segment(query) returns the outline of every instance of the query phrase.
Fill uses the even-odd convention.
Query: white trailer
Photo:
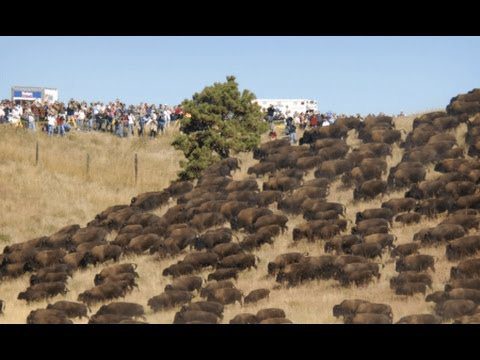
[[[33,87],[13,86],[11,89],[11,93],[12,101],[46,101],[52,103],[58,100],[58,90],[54,88],[37,87]]]
[[[292,116],[296,112],[300,113],[304,113],[309,110],[318,111],[318,105],[316,100],[306,99],[257,99],[253,101],[256,102],[264,111],[272,105],[282,113],[282,114]]]

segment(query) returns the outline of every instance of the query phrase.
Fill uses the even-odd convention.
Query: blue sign
[[[15,92],[14,90],[14,98],[22,98],[41,99],[42,97],[42,92],[40,91],[20,91],[16,90]]]

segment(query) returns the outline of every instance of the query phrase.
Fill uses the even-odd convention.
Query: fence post
[[[137,185],[138,169],[138,160],[137,153],[135,153],[134,160],[134,164],[135,180],[135,185]]]
[[[39,144],[37,140],[36,145],[36,151],[35,162],[35,166],[39,165],[38,164],[39,156]]]
[[[87,179],[89,178],[89,174],[90,162],[90,157],[89,153],[87,153],[86,162],[86,175]]]

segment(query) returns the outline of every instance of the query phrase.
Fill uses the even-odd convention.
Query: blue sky
[[[227,75],[235,75],[241,88],[249,88],[259,98],[308,98],[317,100],[320,110],[351,114],[414,112],[434,108],[445,108],[451,97],[480,86],[480,37],[249,37],[0,37],[0,98],[9,98],[12,85],[55,87],[59,89],[60,100],[77,99],[109,101],[118,98],[128,103],[149,102],[175,104],[214,82],[223,81]]]

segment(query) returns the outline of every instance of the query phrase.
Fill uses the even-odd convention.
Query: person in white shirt
[[[170,126],[169,125],[171,120],[171,112],[166,106],[164,112],[164,116],[166,127]]]
[[[35,118],[32,112],[30,111],[29,110],[27,114],[28,124],[28,128],[34,132],[36,131],[35,120]]]
[[[133,129],[135,121],[135,116],[131,113],[129,113],[128,118],[128,136],[129,136],[133,135]]]
[[[0,106],[0,123],[3,122],[5,116],[5,112],[3,106]]]
[[[75,115],[77,119],[77,128],[78,130],[82,130],[84,126],[84,122],[86,118],[86,115],[83,109],[80,109],[79,111],[75,113]]]
[[[53,131],[55,126],[56,126],[56,116],[52,114],[49,114],[47,117],[48,130],[48,134],[49,136],[53,135]]]
[[[330,124],[330,123],[326,117],[322,115],[322,127],[327,126],[331,125]]]

